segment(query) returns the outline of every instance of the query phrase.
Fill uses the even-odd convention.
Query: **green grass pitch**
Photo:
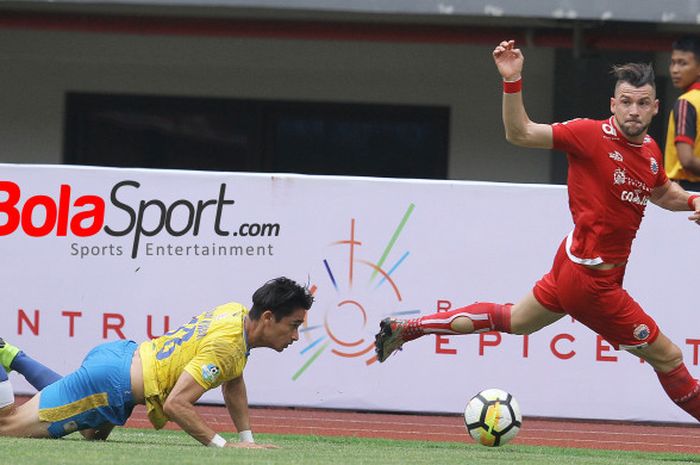
[[[607,451],[528,446],[511,444],[498,448],[488,448],[472,443],[437,442],[291,435],[256,435],[256,441],[278,445],[280,449],[268,450],[217,449],[203,447],[183,432],[168,430],[162,431],[116,428],[107,442],[88,442],[76,434],[60,440],[0,438],[0,465],[168,465],[189,464],[206,465],[210,464],[291,465],[394,465],[416,464],[456,465],[471,464],[504,465],[619,465],[666,465],[700,463],[700,455],[663,453]]]

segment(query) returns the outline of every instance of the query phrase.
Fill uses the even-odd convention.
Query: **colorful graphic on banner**
[[[343,358],[352,358],[363,357],[367,366],[375,363],[377,358],[373,351],[374,347],[373,334],[375,326],[368,327],[368,314],[361,297],[364,292],[377,292],[388,287],[390,290],[387,294],[388,299],[384,301],[387,308],[397,307],[403,301],[399,286],[392,276],[409,255],[411,251],[404,251],[387,271],[384,266],[415,209],[415,204],[410,204],[390,238],[377,262],[364,259],[362,252],[363,240],[356,232],[356,218],[351,218],[348,238],[332,242],[329,247],[342,247],[345,251],[345,257],[332,266],[327,258],[322,259],[326,274],[326,279],[323,284],[313,283],[310,290],[315,293],[319,286],[332,286],[337,296],[337,305],[325,310],[322,321],[310,325],[307,319],[302,330],[308,345],[300,352],[304,355],[308,354],[308,359],[291,378],[295,380],[329,348],[331,354]],[[356,326],[352,335],[342,336],[338,333],[344,328],[334,323],[334,315],[338,312],[352,312],[361,320],[361,324]],[[390,313],[392,315],[406,315],[420,313],[420,310],[398,310]],[[317,313],[313,313],[309,318],[313,319]],[[357,291],[359,285],[363,291]]]

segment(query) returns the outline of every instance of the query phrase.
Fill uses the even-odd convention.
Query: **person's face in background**
[[[674,87],[681,89],[686,89],[694,83],[700,78],[700,63],[694,53],[689,51],[673,50],[671,57],[671,63],[669,68],[670,74]]]

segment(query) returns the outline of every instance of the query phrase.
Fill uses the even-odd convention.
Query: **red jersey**
[[[665,184],[668,179],[660,164],[662,155],[657,145],[648,135],[642,144],[630,142],[615,128],[612,117],[607,120],[576,119],[566,122],[552,124],[553,136],[553,148],[567,153],[569,206],[575,226],[567,241],[566,248],[569,258],[576,263],[591,265],[603,263],[619,263],[627,260],[652,190]]]

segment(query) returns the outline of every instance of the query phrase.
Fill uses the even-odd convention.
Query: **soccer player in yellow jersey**
[[[146,404],[150,421],[158,430],[171,420],[204,445],[215,447],[245,447],[250,448],[273,447],[255,443],[251,431],[243,372],[251,348],[268,347],[280,352],[299,338],[298,330],[314,300],[308,289],[287,278],[281,277],[266,283],[252,294],[253,305],[249,311],[239,303],[228,303],[196,316],[179,328],[160,337],[140,344],[127,340],[106,343],[96,347],[88,354],[79,369],[63,378],[0,338],[0,436],[58,438],[78,430],[88,439],[106,439],[115,425],[124,425],[136,404]],[[239,442],[228,442],[207,424],[193,406],[203,393],[221,385],[227,409],[239,433]],[[15,406],[12,388],[6,373],[13,369],[23,375],[39,392],[23,405]]]

